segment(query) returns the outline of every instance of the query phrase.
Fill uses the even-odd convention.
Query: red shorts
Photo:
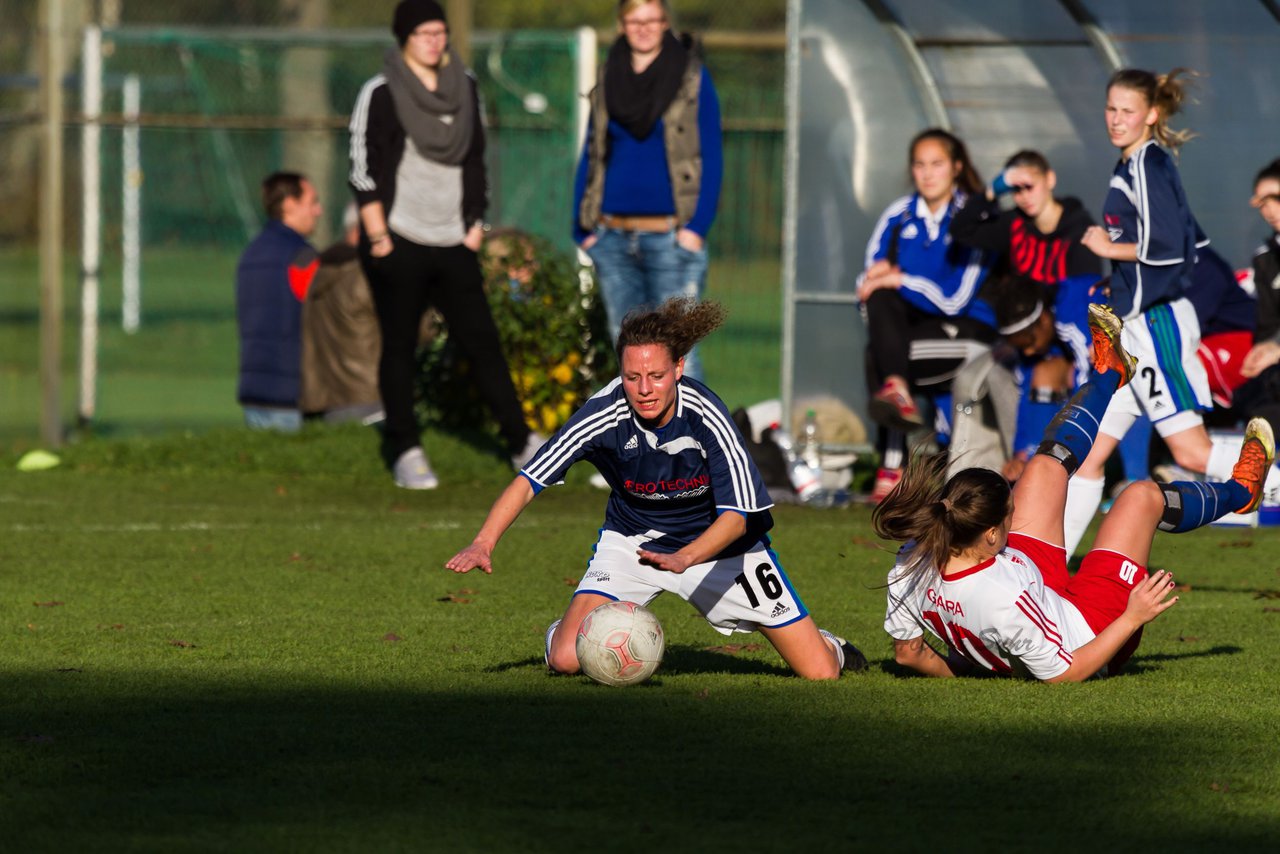
[[[1106,550],[1092,550],[1086,556],[1075,576],[1068,575],[1066,549],[1019,533],[1010,533],[1008,542],[1010,546],[1026,553],[1039,569],[1046,585],[1075,606],[1096,635],[1122,615],[1126,608],[1132,588],[1147,577],[1146,568],[1130,560],[1120,553]],[[1115,675],[1137,647],[1141,636],[1140,629],[1121,648],[1108,664],[1108,671]]]

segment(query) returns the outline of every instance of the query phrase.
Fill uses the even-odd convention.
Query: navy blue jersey
[[[1176,166],[1168,153],[1153,140],[1147,142],[1126,160],[1120,160],[1113,173],[1103,208],[1103,220],[1112,243],[1136,244],[1137,262],[1113,261],[1110,287],[1112,307],[1122,319],[1129,320],[1153,305],[1179,298],[1190,284],[1197,248],[1208,243],[1190,209]]]
[[[595,394],[550,438],[521,472],[536,492],[559,481],[575,461],[588,460],[596,466],[612,488],[602,528],[628,536],[646,536],[649,551],[672,554],[704,533],[722,511],[739,511],[747,521],[746,534],[715,557],[736,557],[760,542],[772,525],[770,495],[724,403],[702,383],[685,375],[678,384],[673,418],[656,432],[645,427],[629,407],[620,377]]]

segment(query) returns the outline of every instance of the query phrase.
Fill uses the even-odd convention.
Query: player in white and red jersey
[[[724,403],[705,384],[683,376],[685,354],[723,320],[723,310],[717,304],[674,297],[655,310],[635,310],[624,318],[616,345],[622,375],[591,398],[536,453],[496,501],[475,540],[445,564],[455,572],[492,571],[491,553],[502,535],[535,496],[560,480],[577,460],[594,463],[613,489],[592,557],[563,617],[552,624],[546,635],[546,663],[555,673],[579,672],[575,644],[578,628],[589,612],[607,601],[646,603],[669,591],[691,603],[720,633],[760,631],[799,676],[816,679],[836,678],[842,670],[865,670],[866,658],[848,641],[817,628],[774,553],[767,534],[773,524],[769,494]]]
[[[1145,568],[1154,531],[1186,532],[1233,511],[1247,512],[1257,506],[1274,454],[1274,436],[1265,419],[1250,420],[1232,479],[1225,483],[1182,482],[1165,484],[1142,481],[1130,485],[1117,500],[1076,576],[1068,575],[1062,520],[1068,479],[1090,451],[1110,396],[1133,376],[1137,363],[1120,344],[1121,323],[1108,308],[1090,305],[1095,373],[1051,423],[1037,452],[1012,490],[1001,474],[985,469],[965,469],[945,482],[946,456],[915,458],[897,488],[874,510],[873,523],[880,536],[905,543],[890,574],[885,629],[894,639],[896,661],[927,675],[951,676],[976,666],[998,674],[1022,674],[1046,681],[1081,681],[1098,673],[1115,674],[1137,646],[1141,627],[1174,604],[1172,575],[1162,570],[1149,575]],[[945,659],[923,641],[926,630],[945,642],[950,652]]]

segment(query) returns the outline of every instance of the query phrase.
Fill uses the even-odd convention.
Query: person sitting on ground
[[[323,209],[314,186],[300,173],[283,171],[270,174],[262,183],[262,198],[267,220],[263,229],[244,251],[236,268],[236,310],[239,339],[239,373],[237,396],[249,428],[294,432],[301,428],[302,416],[300,405],[302,335],[302,305],[320,263],[307,238],[315,228]]]
[[[616,344],[622,374],[586,402],[537,453],[498,498],[473,541],[447,561],[445,567],[460,574],[477,568],[491,574],[497,542],[538,493],[562,480],[575,461],[589,460],[604,474],[612,491],[592,556],[563,616],[551,624],[545,636],[546,663],[554,673],[578,673],[575,639],[582,621],[595,607],[613,600],[647,605],[665,591],[689,601],[720,634],[760,631],[798,675],[808,679],[835,679],[844,670],[865,670],[866,658],[849,642],[817,627],[770,546],[772,500],[727,407],[707,386],[684,373],[684,358],[694,345],[722,323],[725,311],[718,303],[675,297],[655,310],[636,309],[624,318]]]
[[[319,254],[320,264],[303,305],[303,334],[301,392],[301,408],[307,415],[321,415],[325,421],[333,423],[356,420],[369,424],[382,421],[383,413],[377,383],[378,360],[381,348],[381,337],[370,288],[361,268],[357,249],[360,229],[357,207],[351,202],[343,212],[344,237]]]
[[[1050,421],[1078,386],[1087,380],[1090,363],[1090,339],[1087,310],[1090,292],[1099,278],[1089,274],[1060,280],[1053,286],[1045,286],[1023,277],[1004,275],[992,278],[984,292],[994,308],[1003,343],[962,367],[953,388],[956,404],[949,467],[952,474],[968,467],[986,467],[1000,472],[1010,481],[1017,481]]]

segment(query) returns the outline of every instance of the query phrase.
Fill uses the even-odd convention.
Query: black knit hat
[[[440,3],[435,0],[401,0],[396,7],[393,20],[392,29],[399,44],[402,48],[412,33],[423,23],[438,20],[447,23],[445,13]]]

